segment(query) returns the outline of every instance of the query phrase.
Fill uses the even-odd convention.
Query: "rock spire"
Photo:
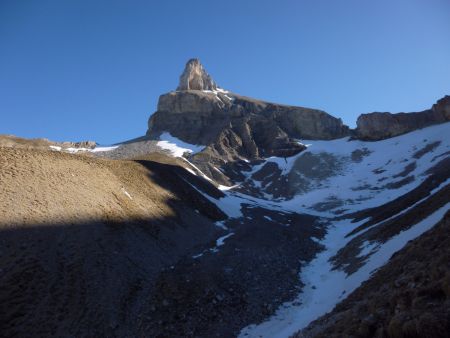
[[[188,61],[182,74],[180,77],[180,81],[176,91],[195,90],[217,90],[217,85],[205,70],[200,62],[200,59],[195,58]]]

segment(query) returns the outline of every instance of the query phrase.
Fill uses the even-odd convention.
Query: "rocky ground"
[[[192,257],[187,257],[159,276],[156,289],[151,298],[152,309],[148,316],[155,318],[144,326],[143,333],[151,336],[178,337],[232,337],[237,335],[241,328],[251,323],[260,322],[273,312],[280,304],[294,298],[302,286],[297,279],[300,267],[299,260],[308,262],[321,247],[311,237],[321,238],[324,234],[322,225],[316,224],[317,218],[305,215],[284,214],[260,208],[244,207],[244,218],[234,219],[225,223],[231,236],[223,247],[217,247],[217,253],[212,250],[201,251]],[[163,324],[164,331],[160,331]]]
[[[450,326],[450,214],[448,211],[443,220],[425,234],[410,243],[403,249],[394,255],[387,264],[380,269],[366,282],[337,306],[332,312],[312,323],[305,329],[298,333],[295,337],[385,337],[393,338],[414,337],[427,337],[432,338],[449,337]]]
[[[0,211],[2,215],[0,223],[0,334],[7,337],[25,337],[31,333],[38,337],[98,336],[225,337],[236,335],[243,326],[262,319],[298,292],[299,260],[308,261],[321,246],[310,236],[320,238],[323,234],[323,226],[316,217],[282,213],[250,206],[244,208],[243,217],[227,221],[225,215],[207,198],[220,198],[222,193],[207,181],[182,168],[185,162],[158,153],[132,161],[100,159],[87,155],[38,150],[0,148]],[[213,223],[224,219],[225,230]],[[232,237],[215,242],[232,232]]]

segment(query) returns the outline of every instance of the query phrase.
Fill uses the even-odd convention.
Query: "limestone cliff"
[[[450,96],[446,96],[435,103],[431,109],[420,112],[408,113],[400,113],[394,114],[385,112],[385,113],[376,112],[368,114],[363,114],[359,116],[357,120],[356,137],[365,140],[379,140],[389,138],[431,125],[445,122],[450,120]]]
[[[254,159],[270,156],[292,156],[305,148],[295,139],[333,139],[349,135],[349,129],[340,120],[322,111],[313,109],[275,104],[242,96],[220,89],[206,72],[197,58],[188,62],[182,75],[177,90],[160,96],[157,111],[150,117],[147,135],[154,137],[165,131],[189,143],[206,145],[208,151],[225,160],[234,160],[239,158]]]

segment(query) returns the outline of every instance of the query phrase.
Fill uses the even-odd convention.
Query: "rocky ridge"
[[[272,103],[239,95],[220,88],[206,71],[198,59],[191,59],[187,63],[181,76],[177,90],[161,95],[158,102],[157,111],[149,117],[147,137],[151,139],[158,139],[163,132],[168,132],[173,136],[191,144],[204,145],[204,150],[192,156],[191,161],[197,165],[209,176],[222,183],[233,183],[234,164],[246,161],[256,161],[273,156],[288,158],[297,154],[306,149],[298,140],[331,140],[348,136],[362,140],[376,141],[399,135],[434,124],[446,122],[450,119],[450,95],[441,99],[428,110],[416,113],[373,113],[360,115],[357,121],[357,128],[352,130],[339,119],[321,110]],[[227,174],[220,173],[213,167],[222,167]]]
[[[69,141],[57,142],[44,138],[27,139],[11,135],[0,135],[0,147],[9,147],[29,149],[46,149],[50,146],[56,147],[64,149],[70,149],[83,150],[94,149],[98,144],[94,141],[83,141],[75,142]]]
[[[450,120],[450,96],[445,96],[434,104],[432,108],[421,112],[405,113],[400,113],[394,114],[386,112],[382,113],[378,112],[360,115],[357,120],[356,137],[363,140],[379,140],[388,138],[407,133],[411,131],[426,127],[435,124],[443,123]]]

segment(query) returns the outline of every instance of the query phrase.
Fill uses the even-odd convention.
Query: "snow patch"
[[[102,152],[111,151],[119,147],[118,145],[116,146],[109,146],[99,147],[95,147],[95,148],[90,150],[90,152],[96,153],[97,152]]]
[[[131,200],[133,199],[131,195],[122,187],[121,189],[124,194]]]
[[[169,132],[165,132],[160,135],[160,141],[157,142],[157,146],[165,150],[167,150],[175,157],[182,157],[186,153],[193,154],[201,151],[206,147],[202,145],[192,145],[172,136]]]
[[[96,147],[92,149],[90,148],[85,148],[81,147],[77,148],[78,147],[72,147],[64,148],[60,146],[52,146],[54,145],[48,147],[53,150],[56,151],[61,151],[70,153],[75,154],[73,153],[84,152],[89,152],[93,153],[100,152],[104,152],[113,150],[119,147],[120,146],[114,146]]]
[[[239,185],[228,186],[220,185],[219,184],[218,189],[222,191],[227,191],[232,189],[238,186]]]
[[[224,245],[225,240],[235,234],[232,232],[228,234],[224,236],[223,236],[216,240],[216,247],[220,247],[220,246]]]
[[[219,251],[219,247],[224,245],[225,244],[225,240],[235,234],[232,232],[228,234],[221,237],[216,240],[216,246],[212,248],[205,250],[202,253],[194,255],[191,257],[195,259],[202,257],[206,252],[216,253]]]
[[[239,337],[284,337],[288,337],[306,326],[312,321],[332,310],[336,304],[345,298],[363,282],[368,279],[375,270],[386,264],[392,255],[403,248],[409,241],[414,239],[433,227],[445,214],[450,208],[450,202],[410,228],[401,232],[383,244],[379,244],[379,249],[371,255],[362,267],[356,272],[350,275],[341,270],[333,270],[333,265],[329,260],[351,239],[344,236],[367,220],[363,220],[349,225],[349,221],[339,221],[334,223],[321,243],[327,248],[318,254],[309,265],[303,268],[300,277],[305,284],[302,292],[296,300],[283,304],[277,311],[273,317],[258,325],[250,325],[241,331]]]

